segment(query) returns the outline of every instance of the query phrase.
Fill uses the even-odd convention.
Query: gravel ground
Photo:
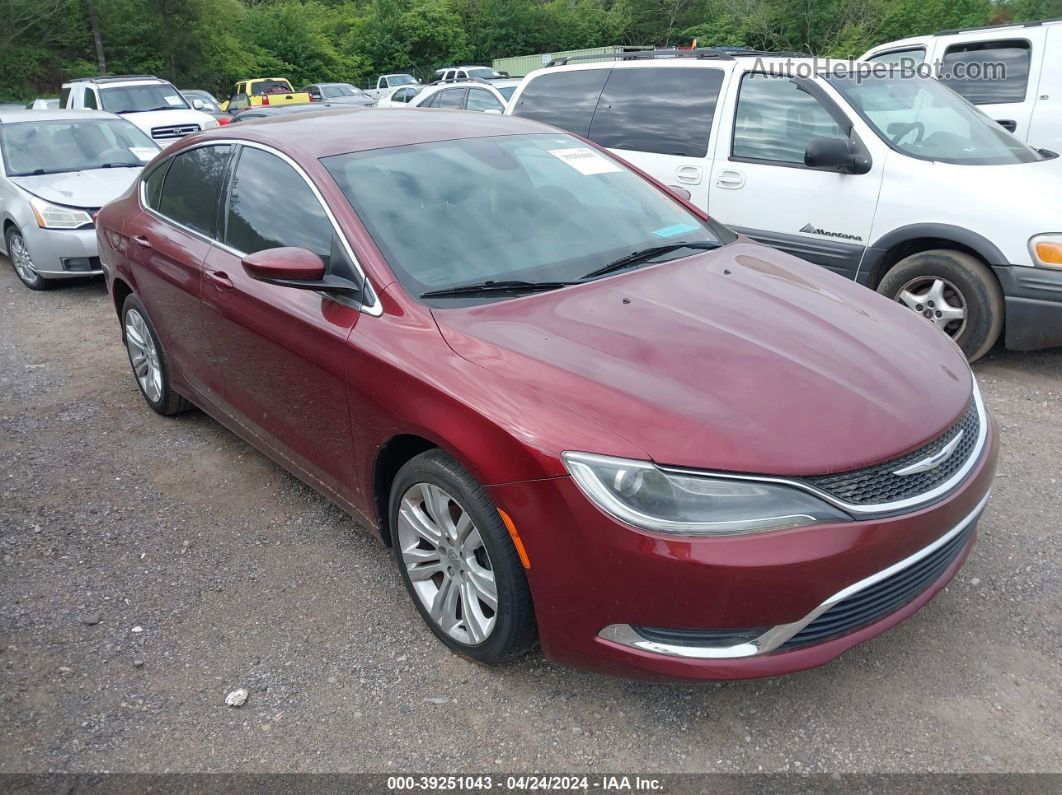
[[[389,554],[370,533],[200,412],[166,420],[148,411],[135,388],[102,280],[70,284],[42,294],[26,291],[0,261],[0,771],[638,772],[759,771],[1062,771],[1062,661],[1058,640],[1062,632],[1062,465],[1062,350],[1028,354],[994,353],[976,366],[987,402],[1004,429],[1000,475],[970,560],[950,587],[913,619],[818,670],[770,680],[690,686],[631,683],[557,667],[536,652],[502,669],[483,669],[450,654],[425,628],[406,596]],[[240,686],[251,693],[243,708],[225,706],[225,695]]]

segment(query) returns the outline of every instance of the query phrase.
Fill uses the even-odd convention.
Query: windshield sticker
[[[169,105],[174,106],[183,106],[184,102],[179,96],[173,95],[165,96],[164,99]]]
[[[584,175],[592,175],[608,173],[618,173],[622,170],[619,166],[589,148],[582,147],[580,148],[572,148],[549,150],[550,153]]]
[[[136,157],[143,162],[146,162],[150,160],[157,154],[159,150],[151,147],[129,147],[129,151]]]
[[[672,237],[689,232],[695,231],[699,228],[696,224],[680,223],[652,231],[652,235],[657,237],[664,238]]]

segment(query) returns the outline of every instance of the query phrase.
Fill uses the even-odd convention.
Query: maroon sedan
[[[952,578],[971,548],[997,463],[996,431],[961,352],[947,337],[902,307],[825,270],[737,236],[622,161],[583,140],[529,120],[459,112],[390,110],[292,116],[190,136],[155,159],[126,196],[102,209],[98,221],[100,252],[136,380],[150,408],[167,415],[198,406],[381,534],[424,621],[449,648],[484,663],[503,661],[539,642],[553,660],[626,676],[714,679],[773,675],[819,665],[916,612]]]

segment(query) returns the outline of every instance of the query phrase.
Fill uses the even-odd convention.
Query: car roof
[[[185,138],[202,143],[212,138],[246,140],[270,145],[289,154],[315,159],[346,153],[457,139],[527,134],[560,133],[555,128],[524,118],[457,110],[392,108],[382,109],[347,108],[318,112],[280,114],[249,125],[228,125]]]
[[[30,121],[87,120],[112,119],[120,119],[121,117],[115,114],[103,111],[93,110],[79,110],[51,109],[31,110],[24,107],[10,110],[0,107],[0,124]]]

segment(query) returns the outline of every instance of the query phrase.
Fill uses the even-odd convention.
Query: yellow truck
[[[222,110],[233,112],[251,107],[298,104],[310,103],[311,97],[307,92],[295,92],[290,82],[284,78],[271,77],[241,80],[234,85],[229,99],[221,104]]]

